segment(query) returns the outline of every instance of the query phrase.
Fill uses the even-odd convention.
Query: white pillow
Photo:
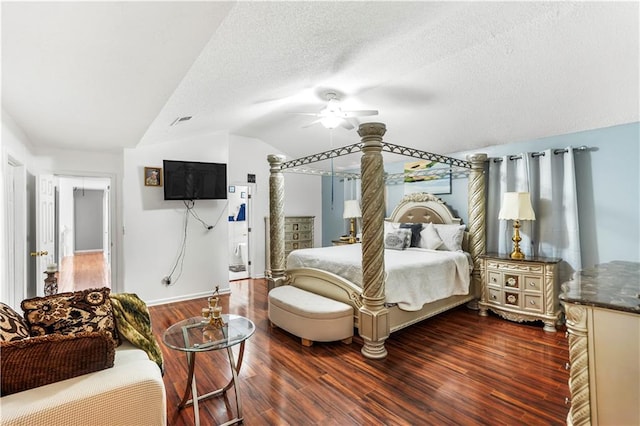
[[[406,228],[401,228],[403,229],[398,229],[389,233],[385,234],[384,244],[386,249],[403,250],[410,246],[411,240],[411,230]]]
[[[429,249],[435,250],[442,246],[443,242],[433,224],[429,223],[425,225],[424,224],[423,229],[420,233],[420,240],[419,247]]]
[[[464,236],[464,232],[466,227],[465,225],[434,224],[435,228],[443,242],[443,245],[438,248],[439,250],[454,251],[462,251],[462,244]]]
[[[399,223],[392,222],[385,220],[384,223],[384,234],[385,236],[390,233],[392,233],[397,230],[401,228]]]

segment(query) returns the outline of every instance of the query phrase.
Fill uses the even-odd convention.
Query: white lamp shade
[[[344,203],[343,218],[359,218],[362,216],[359,204],[357,200],[346,200]]]
[[[507,192],[503,194],[503,198],[501,208],[499,212],[499,219],[506,220],[535,220],[535,214],[533,210],[530,198],[530,194],[527,192]]]

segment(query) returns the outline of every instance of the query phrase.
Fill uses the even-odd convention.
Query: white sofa
[[[166,425],[166,394],[161,372],[157,364],[149,359],[145,352],[137,348],[126,340],[116,349],[114,367],[13,394],[0,398],[0,425],[12,425],[85,426],[139,426],[146,425],[153,426]]]

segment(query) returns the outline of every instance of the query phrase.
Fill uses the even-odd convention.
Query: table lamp
[[[350,234],[349,243],[356,243],[356,231],[355,224],[356,218],[360,218],[362,216],[359,204],[357,200],[347,200],[344,202],[343,219],[350,219]]]
[[[519,232],[520,224],[520,220],[535,220],[535,214],[532,207],[529,192],[505,192],[503,196],[502,204],[499,213],[499,220],[513,220],[514,234],[512,240],[514,244],[513,252],[509,255],[513,259],[524,259],[525,255],[520,250],[519,243],[521,239]]]

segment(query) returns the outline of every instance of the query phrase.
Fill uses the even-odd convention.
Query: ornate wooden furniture
[[[566,312],[569,348],[570,368],[569,389],[572,395],[568,401],[571,405],[567,419],[567,425],[640,425],[640,263],[615,261],[576,273],[574,279],[562,285],[561,300]]]
[[[360,143],[288,162],[280,155],[269,155],[270,171],[270,259],[269,286],[273,287],[285,284],[291,284],[324,296],[347,302],[356,309],[358,317],[356,322],[364,342],[362,352],[364,356],[375,359],[384,358],[387,354],[384,343],[391,331],[399,329],[471,300],[477,298],[480,279],[479,256],[485,252],[485,212],[484,199],[485,185],[484,172],[485,154],[470,156],[468,161],[447,157],[390,144],[381,140],[387,129],[383,123],[364,123],[359,126]],[[430,160],[450,165],[452,169],[463,170],[469,173],[469,249],[475,266],[473,274],[471,292],[465,296],[459,296],[428,304],[421,311],[409,312],[387,307],[385,303],[384,236],[384,173],[382,155],[382,150],[416,158]],[[362,152],[361,165],[362,255],[363,288],[359,288],[347,281],[329,272],[310,269],[285,271],[284,218],[284,170],[354,152]],[[407,216],[395,211],[393,220],[401,221],[403,217],[417,219],[413,222],[425,222],[418,219],[421,215],[408,207]]]
[[[487,310],[491,310],[506,319],[519,322],[540,320],[544,322],[544,331],[551,332],[556,332],[556,323],[560,320],[561,311],[558,299],[558,292],[556,276],[556,268],[561,259],[533,257],[520,260],[511,259],[508,255],[488,254],[481,257],[482,292],[479,304],[481,316],[487,316]]]
[[[305,248],[310,248],[314,246],[314,216],[287,216],[284,221],[285,233],[285,237],[284,241],[285,247],[285,258],[293,250]]]

